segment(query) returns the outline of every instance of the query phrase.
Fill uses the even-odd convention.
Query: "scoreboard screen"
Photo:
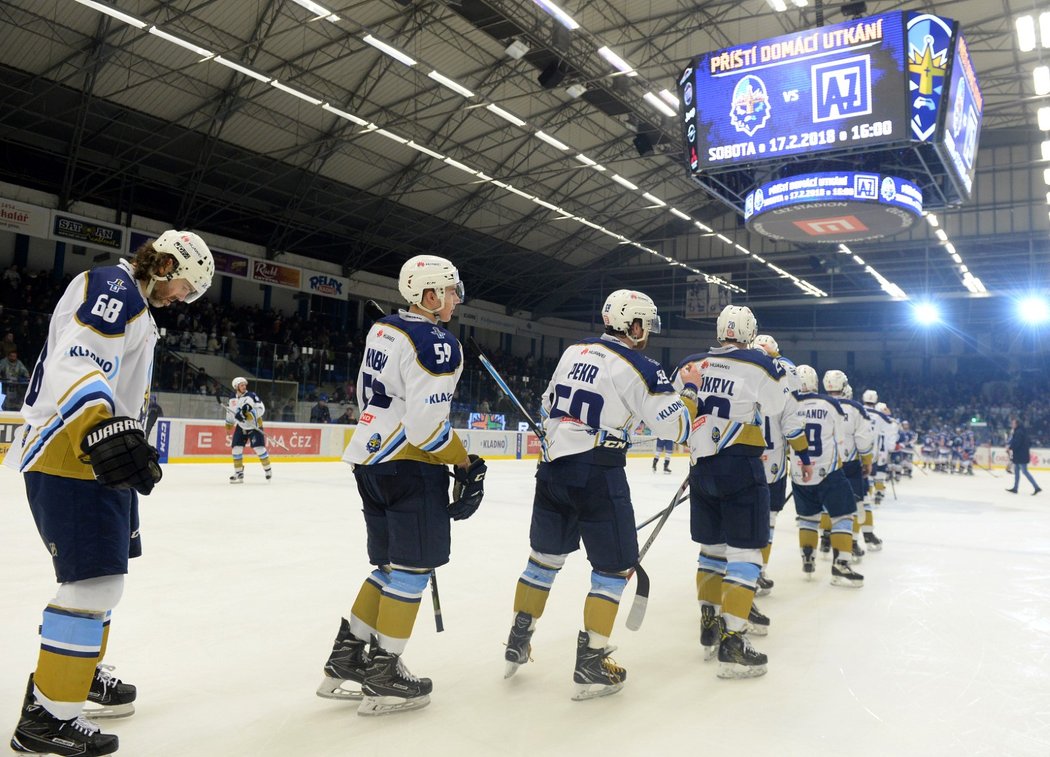
[[[687,68],[678,81],[688,168],[695,173],[799,155],[908,141],[910,106],[908,97],[905,17],[903,12],[892,12],[702,54]]]
[[[975,171],[975,164],[983,111],[983,100],[965,39],[960,34],[956,41],[951,71],[942,141],[945,154],[944,161],[956,179],[962,196],[967,199],[971,195]]]

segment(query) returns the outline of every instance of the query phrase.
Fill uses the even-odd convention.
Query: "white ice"
[[[357,717],[353,705],[314,696],[335,633],[367,572],[362,516],[350,469],[342,464],[277,464],[270,484],[253,458],[243,486],[229,486],[226,465],[173,465],[142,508],[144,556],[132,562],[124,597],[114,614],[108,662],[139,689],[137,712],[131,719],[103,723],[121,738],[121,754],[163,757],[463,755],[692,755],[720,750],[739,755],[1049,755],[1050,746],[1050,495],[1007,494],[1008,479],[978,470],[974,478],[917,472],[876,510],[876,531],[886,544],[857,567],[867,577],[863,589],[832,587],[829,562],[818,560],[817,580],[803,581],[791,504],[777,524],[770,574],[777,586],[758,605],[772,620],[771,633],[754,644],[770,656],[768,676],[724,682],[701,656],[695,585],[697,548],[689,539],[687,506],[676,510],[646,560],[653,587],[646,621],[638,634],[622,628],[635,588],[629,585],[612,642],[629,675],[624,691],[607,698],[573,703],[571,676],[589,569],[582,552],[574,554],[558,579],[533,641],[533,661],[504,681],[503,644],[510,626],[515,583],[527,557],[533,462],[493,461],[482,507],[472,520],[453,524],[453,561],[438,572],[446,631],[437,635],[427,595],[404,659],[413,672],[434,679],[433,703],[423,710],[377,718]],[[28,673],[36,662],[40,613],[55,589],[49,556],[36,534],[18,477],[0,470],[0,513],[2,597],[0,709],[13,729]],[[671,475],[651,472],[648,459],[631,459],[628,468],[639,522],[666,505],[686,472],[686,459],[677,457]]]

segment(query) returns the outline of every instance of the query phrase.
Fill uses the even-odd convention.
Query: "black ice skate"
[[[266,468],[264,469],[265,479],[268,481],[272,479],[272,468]]]
[[[751,645],[744,633],[724,630],[722,634],[718,650],[719,669],[717,674],[719,678],[729,679],[757,677],[765,674],[768,659],[765,654],[757,652]]]
[[[701,606],[701,631],[700,642],[703,649],[705,661],[713,659],[717,653],[722,631],[722,618],[717,614],[713,605],[706,604]]]
[[[657,470],[658,462],[658,458],[654,458],[652,465],[652,471],[655,473]]]
[[[98,665],[96,669],[84,711],[84,716],[89,719],[122,718],[133,714],[137,691],[135,686],[124,682],[112,675],[113,665]]]
[[[756,636],[764,636],[769,634],[770,619],[758,610],[758,608],[752,603],[748,618],[749,627],[748,632]]]
[[[848,559],[841,557],[839,551],[835,550],[831,581],[832,585],[858,588],[863,586],[864,576],[853,570]]]
[[[244,474],[242,469],[241,471],[237,471],[232,475],[230,477],[229,482],[232,484],[244,484]]]
[[[422,708],[429,704],[432,687],[432,679],[413,676],[404,665],[400,655],[389,652],[378,646],[378,640],[372,636],[372,652],[361,688],[363,696],[362,702],[357,712],[363,716],[379,715]]]
[[[533,618],[530,614],[523,612],[517,612],[506,645],[505,657],[506,663],[505,678],[511,678],[520,667],[531,660],[531,639],[534,632],[534,625]]]
[[[346,700],[360,700],[363,695],[360,688],[369,664],[365,648],[366,642],[354,636],[350,630],[349,622],[343,618],[331,653],[324,667],[324,678],[316,690],[317,697]],[[353,683],[352,687],[346,686]]]
[[[831,547],[830,533],[827,531],[821,531],[820,535],[819,550],[822,554],[822,555],[826,557],[830,555]]]
[[[765,572],[761,572],[757,581],[756,596],[764,596],[770,593],[774,585],[774,581],[766,576]]]
[[[81,716],[70,720],[61,720],[51,715],[35,700],[32,674],[30,675],[19,721],[10,743],[11,747],[15,752],[33,754],[51,754],[63,757],[93,757],[110,754],[117,751],[119,744],[117,736],[101,733],[98,727]]]
[[[610,695],[622,689],[627,676],[626,670],[617,664],[609,656],[615,647],[607,647],[600,649],[593,649],[588,646],[589,634],[586,630],[578,633],[576,663],[573,678],[576,685],[576,692],[571,699],[579,701]]]
[[[863,532],[863,538],[865,543],[870,551],[880,551],[884,542],[872,532]]]
[[[802,555],[802,570],[807,580],[813,580],[815,573],[815,559],[813,551],[813,547],[802,547],[801,551]]]
[[[861,562],[866,553],[858,540],[854,538],[852,544],[850,561],[855,564]]]
[[[672,472],[669,465],[669,460],[665,460],[663,468],[663,472],[666,474],[671,474]]]

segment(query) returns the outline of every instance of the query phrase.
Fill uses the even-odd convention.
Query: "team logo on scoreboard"
[[[730,114],[732,126],[738,131],[753,137],[757,131],[765,126],[771,115],[771,104],[766,85],[759,77],[752,75],[746,75],[738,82],[734,88]]]
[[[683,88],[683,97],[686,108],[692,104],[693,98],[693,87],[692,82],[686,82]]]
[[[948,53],[952,37],[952,27],[943,19],[930,14],[918,14],[909,19],[907,26],[907,40],[908,46],[907,67],[911,100],[911,128],[913,136],[921,140],[928,140],[936,129],[938,108],[946,80]]]
[[[887,176],[882,179],[880,194],[884,201],[888,203],[892,203],[896,197],[896,185],[892,177]]]
[[[765,199],[763,190],[760,188],[755,191],[754,196],[754,206],[755,212],[760,212],[765,204]]]
[[[878,197],[878,175],[858,174],[854,178],[854,195],[855,199],[866,200],[876,200]]]
[[[811,67],[813,105],[813,122],[824,122],[870,114],[872,110],[871,93],[871,64],[869,55],[860,55],[827,63],[815,64]]]

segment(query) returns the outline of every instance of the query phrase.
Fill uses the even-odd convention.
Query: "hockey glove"
[[[240,408],[235,412],[234,417],[238,422],[244,422],[245,420],[244,408]]]
[[[117,489],[133,488],[143,495],[148,495],[162,476],[157,450],[149,445],[139,424],[129,417],[114,417],[101,422],[88,432],[81,443],[81,449],[88,457],[97,481],[107,487]]]
[[[481,503],[484,493],[484,481],[487,471],[487,466],[483,458],[472,454],[469,457],[469,466],[465,469],[458,466],[454,467],[454,473],[453,500],[448,507],[451,518],[455,520],[465,520],[474,514]]]

